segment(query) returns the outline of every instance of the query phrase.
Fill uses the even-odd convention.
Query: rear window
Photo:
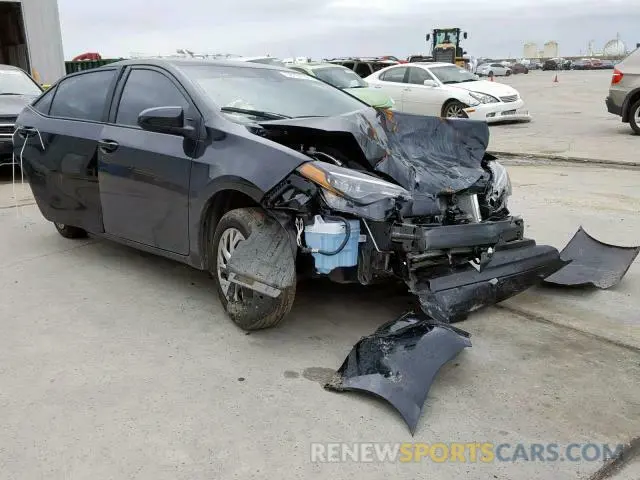
[[[55,117],[93,121],[102,121],[108,94],[116,75],[116,69],[90,72],[64,79],[58,86],[51,106],[50,115]]]

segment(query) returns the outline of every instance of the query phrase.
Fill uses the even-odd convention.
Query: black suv
[[[0,65],[0,165],[11,162],[12,146],[12,137],[14,132],[16,119],[23,108],[41,94],[42,90],[34,80],[22,70],[16,67],[5,65]]]
[[[346,58],[344,59],[332,59],[324,60],[330,63],[339,64],[352,70],[361,77],[365,78],[379,70],[400,63],[396,61],[375,58],[371,59],[365,58]]]

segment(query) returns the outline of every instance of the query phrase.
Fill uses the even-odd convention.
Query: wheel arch
[[[637,88],[629,92],[623,104],[622,119],[623,122],[629,122],[630,116],[630,112],[631,108],[640,98],[640,88]]]
[[[207,269],[210,264],[209,252],[207,246],[213,239],[215,227],[220,220],[228,211],[240,208],[255,207],[261,207],[261,201],[264,195],[257,186],[251,185],[234,183],[222,186],[211,193],[203,204],[198,220],[197,229],[197,256],[199,257],[202,268]]]
[[[466,106],[468,106],[466,102],[463,101],[458,98],[453,97],[449,97],[443,104],[441,110],[441,116],[443,117],[445,116],[445,112],[448,105],[454,102],[457,102],[462,104]]]

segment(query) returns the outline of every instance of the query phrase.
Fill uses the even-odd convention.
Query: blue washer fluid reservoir
[[[346,233],[344,222],[337,220],[324,220],[321,215],[315,215],[313,224],[306,225],[304,229],[306,247],[327,252],[332,252],[338,249],[344,240]],[[320,253],[312,253],[314,259],[316,272],[323,274],[329,274],[334,268],[356,266],[358,261],[358,249],[360,234],[360,220],[348,220],[350,227],[350,232],[349,237],[343,249],[338,253],[334,255],[327,255]]]

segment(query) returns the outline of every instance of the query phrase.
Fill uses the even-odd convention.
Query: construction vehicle
[[[467,32],[462,32],[460,28],[449,28],[447,29],[434,29],[431,34],[426,34],[426,39],[427,43],[431,42],[432,57],[435,62],[440,62],[456,64],[461,67],[465,67],[466,62],[463,55],[466,53],[460,45],[461,35],[464,39],[468,39]]]

